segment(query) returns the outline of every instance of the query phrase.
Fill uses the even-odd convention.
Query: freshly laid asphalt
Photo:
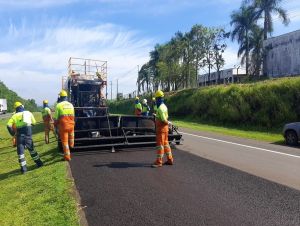
[[[98,151],[73,153],[73,158],[70,165],[75,182],[81,198],[81,202],[89,225],[108,225],[112,226],[121,225],[162,225],[167,226],[176,225],[180,226],[191,225],[273,225],[300,225],[300,191],[272,182],[203,158],[179,149],[173,150],[176,165],[154,169],[150,167],[155,157],[154,148],[138,148],[132,149],[120,150],[113,154],[108,151]]]

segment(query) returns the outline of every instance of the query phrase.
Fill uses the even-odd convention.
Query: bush
[[[221,85],[196,89],[189,89],[173,93],[165,98],[171,116],[184,117],[188,116],[202,120],[219,123],[252,125],[262,127],[278,127],[288,122],[296,121],[300,119],[300,78],[283,78],[248,84],[235,84],[226,86]],[[111,112],[128,114],[133,112],[134,101],[125,100],[117,102],[110,103]]]

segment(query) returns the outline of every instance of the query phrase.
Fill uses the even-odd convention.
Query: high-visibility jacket
[[[36,121],[32,113],[28,111],[22,111],[24,112],[19,112],[13,115],[9,120],[7,124],[7,126],[12,127],[14,123],[16,127],[18,129],[20,128],[29,126],[37,124],[36,123]]]
[[[42,117],[44,121],[48,120],[49,121],[51,117],[51,109],[48,107],[46,107],[42,109]]]
[[[7,124],[8,127],[13,127],[13,124],[19,132],[22,128],[28,127],[32,127],[31,126],[36,124],[36,121],[32,113],[28,111],[22,111],[24,112],[19,112],[14,114],[9,120]]]
[[[74,127],[75,122],[74,121],[74,116],[75,116],[74,112],[74,108],[72,104],[70,102],[66,101],[61,101],[63,102],[58,103],[55,110],[55,116],[54,114],[55,124],[58,125],[59,125],[59,127],[67,128]]]
[[[142,107],[142,113],[149,112],[150,109],[148,105],[147,104],[143,104]]]
[[[142,106],[141,103],[137,103],[136,105],[135,103],[135,113],[136,115],[140,115],[142,110]]]
[[[166,105],[165,104],[161,104],[157,109],[156,118],[158,120],[161,122],[162,122],[167,124],[168,122],[168,109]]]
[[[162,103],[157,109],[156,114],[156,118],[155,123],[156,121],[156,127],[157,129],[162,131],[163,132],[167,132],[168,130],[168,110],[166,105]]]

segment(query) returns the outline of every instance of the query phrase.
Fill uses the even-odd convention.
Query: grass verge
[[[192,129],[200,131],[204,131],[216,133],[238,137],[251,139],[276,143],[283,143],[284,139],[281,133],[281,128],[269,130],[262,128],[254,128],[247,126],[226,126],[207,124],[195,120],[187,119],[175,119],[171,121],[173,121],[175,125],[179,127]]]
[[[29,172],[24,175],[20,174],[18,159],[16,152],[16,148],[12,147],[11,138],[6,129],[6,123],[8,119],[0,119],[0,204],[0,226],[13,225],[79,225],[76,206],[76,202],[71,193],[74,182],[67,177],[67,167],[66,162],[61,161],[61,156],[57,156],[56,141],[52,136],[50,144],[45,145],[44,140],[44,129],[42,121],[34,127],[33,134],[33,138],[37,151],[44,162],[44,167],[40,168],[36,168],[35,164],[31,159],[28,151],[26,150],[25,154]],[[35,114],[37,121],[41,121],[41,114]]]

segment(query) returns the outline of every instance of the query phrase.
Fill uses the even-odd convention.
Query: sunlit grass
[[[0,211],[0,225],[68,225],[79,225],[76,207],[76,202],[74,198],[71,194],[73,183],[67,176],[67,167],[66,162],[61,161],[61,156],[57,155],[56,142],[52,135],[51,144],[45,145],[44,140],[44,128],[42,123],[38,123],[33,130],[34,134],[33,139],[37,150],[45,164],[43,168],[36,168],[35,163],[31,160],[28,150],[25,154],[28,167],[28,171],[24,176],[20,172],[18,158],[16,152],[16,148],[12,147],[11,138],[6,129],[6,125],[7,119],[0,119]],[[37,120],[41,121],[40,114],[35,114]]]
[[[235,126],[226,126],[207,124],[191,120],[185,119],[175,119],[177,120],[173,120],[174,124],[182,128],[188,128],[200,131],[203,131],[217,133],[244,138],[270,142],[283,143],[283,139],[284,139],[281,133],[280,134],[280,129],[276,129],[272,130],[272,131],[261,128],[252,128],[248,126],[241,127]]]

